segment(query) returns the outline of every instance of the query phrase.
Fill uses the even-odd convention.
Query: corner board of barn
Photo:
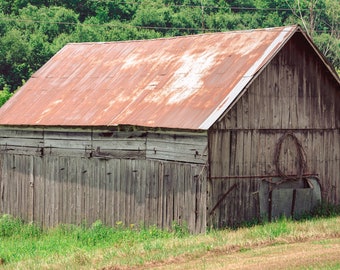
[[[162,228],[170,228],[174,222],[188,227],[192,233],[202,233],[209,227],[222,228],[257,219],[274,219],[283,215],[298,216],[310,211],[323,200],[333,204],[340,204],[340,93],[339,80],[316,50],[301,33],[296,33],[289,38],[273,57],[269,59],[244,87],[220,116],[207,129],[151,128],[140,126],[78,126],[0,125],[0,214],[7,213],[48,227],[63,223],[80,224],[84,222],[90,224],[98,220],[113,226],[120,222],[128,226],[132,224],[156,225]],[[214,99],[210,93],[206,100]]]

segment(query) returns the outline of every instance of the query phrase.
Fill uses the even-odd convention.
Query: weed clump
[[[315,217],[324,218],[340,216],[340,205],[335,205],[330,203],[324,202],[323,202],[315,208],[313,210],[311,213],[311,217]]]
[[[10,237],[12,236],[20,233],[22,226],[22,221],[18,219],[16,219],[9,215],[4,215],[0,217],[0,236],[1,238],[6,237]]]
[[[0,216],[0,238],[9,237],[19,237],[26,239],[36,237],[34,238],[40,237],[42,233],[42,229],[40,227],[33,223],[26,224],[21,220],[5,214],[6,215]]]

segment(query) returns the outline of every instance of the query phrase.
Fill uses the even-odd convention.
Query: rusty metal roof
[[[101,126],[134,125],[149,127],[156,127],[206,130],[222,115],[253,77],[276,53],[299,27],[295,26],[206,34],[181,37],[136,41],[68,44],[63,48],[32,76],[24,85],[0,110],[0,125],[83,126]]]

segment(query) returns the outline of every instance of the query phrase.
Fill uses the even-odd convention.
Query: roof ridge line
[[[165,40],[178,39],[191,38],[197,36],[218,35],[238,33],[245,33],[271,31],[276,31],[280,32],[284,31],[278,29],[284,29],[288,27],[299,27],[296,25],[290,25],[286,26],[281,26],[264,28],[256,29],[247,29],[235,30],[216,32],[210,32],[195,34],[189,35],[191,34],[179,36],[163,37],[158,38],[142,39],[120,40],[114,41],[116,40],[108,41],[101,41],[95,42],[97,41],[87,42],[72,42],[65,44],[68,45],[98,45],[103,44],[124,43],[141,42],[150,41]]]

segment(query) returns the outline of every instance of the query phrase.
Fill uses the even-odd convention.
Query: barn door
[[[307,177],[309,178],[297,179],[292,179],[288,181],[284,181],[280,178],[273,178],[269,180],[263,180],[261,187],[260,197],[261,197],[260,209],[262,217],[268,217],[269,220],[273,220],[282,216],[291,217],[298,217],[312,210],[321,202],[321,188],[318,179],[314,177]]]

